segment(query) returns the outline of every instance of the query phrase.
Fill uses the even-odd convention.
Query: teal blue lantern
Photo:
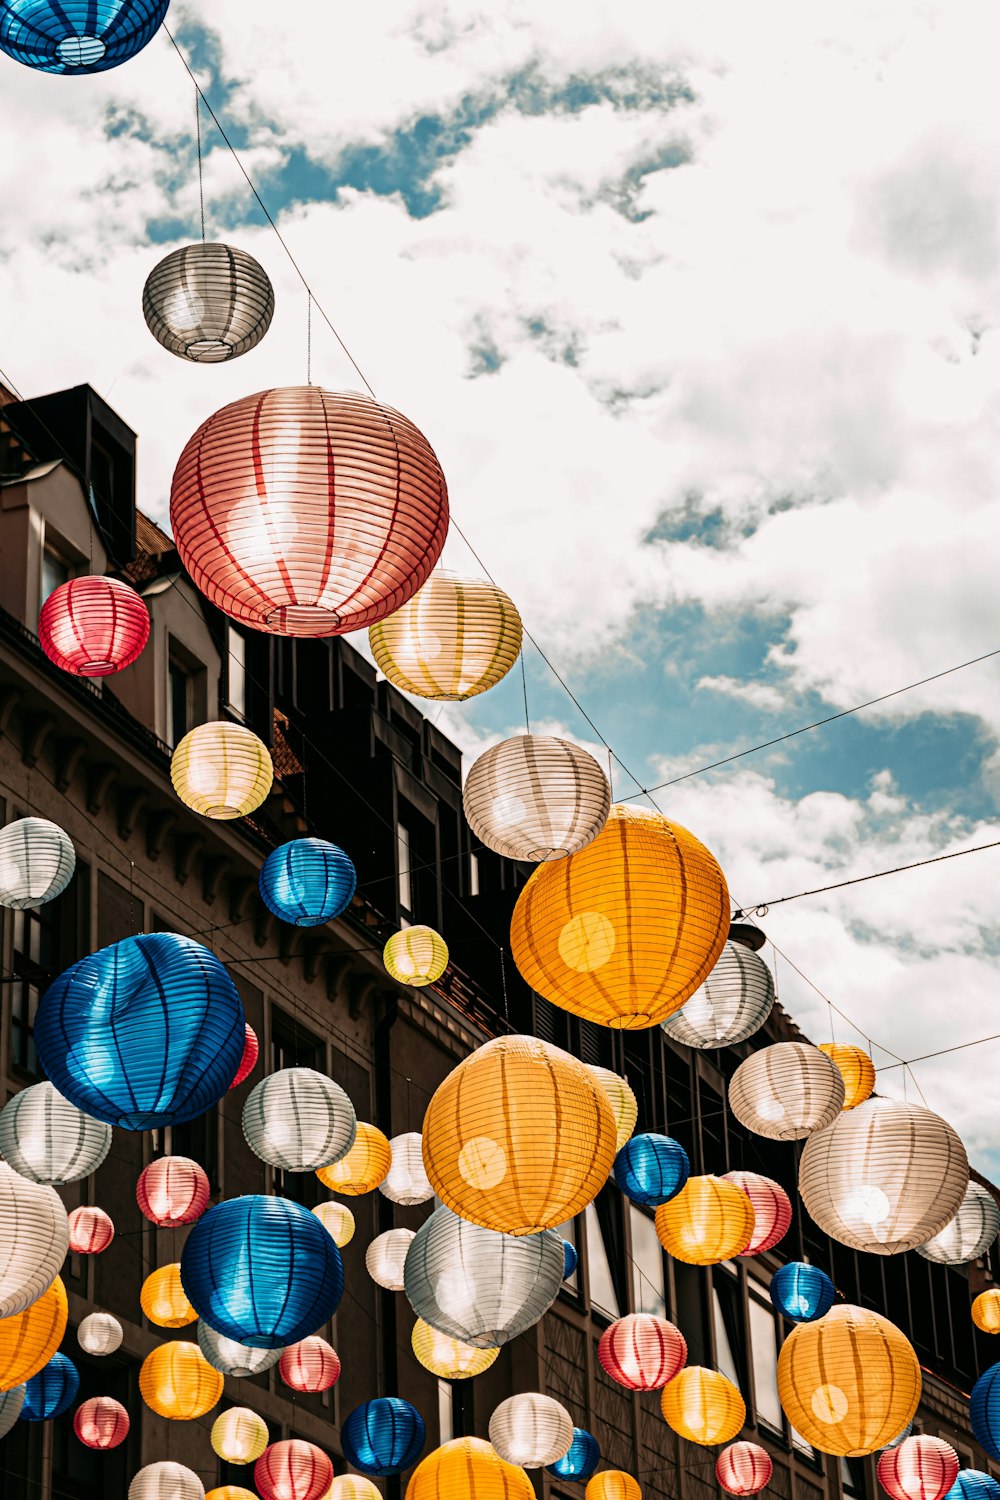
[[[20,1415],[23,1421],[40,1422],[56,1418],[66,1412],[76,1399],[80,1383],[78,1371],[72,1361],[62,1353],[55,1353],[42,1370],[25,1383],[24,1400]]]
[[[399,1474],[415,1462],[423,1448],[426,1436],[424,1420],[414,1406],[399,1397],[372,1399],[351,1411],[341,1429],[341,1441],[345,1457],[351,1465],[366,1475],[385,1477]]]
[[[269,855],[261,869],[258,882],[261,897],[268,909],[282,921],[304,927],[320,925],[341,914],[351,902],[356,888],[356,870],[350,858],[335,844],[316,838],[302,838],[283,843]]]
[[[572,1443],[566,1454],[548,1467],[548,1472],[558,1478],[584,1482],[592,1476],[600,1459],[600,1447],[595,1437],[586,1430],[574,1426]]]
[[[654,1133],[633,1135],[619,1151],[614,1162],[613,1175],[621,1191],[633,1202],[646,1206],[657,1206],[671,1199],[684,1187],[690,1173],[690,1162],[684,1149],[674,1138]]]
[[[32,69],[57,74],[91,74],[115,68],[143,49],[163,24],[170,0],[0,0],[0,51]]]
[[[971,1469],[963,1469],[959,1473],[954,1483],[943,1500],[1000,1500],[1000,1483],[987,1473]]]
[[[974,1384],[970,1399],[970,1420],[973,1433],[978,1443],[991,1458],[1000,1462],[1000,1362],[986,1370]]]
[[[772,1276],[769,1289],[772,1302],[776,1309],[793,1322],[810,1322],[821,1318],[832,1307],[836,1295],[833,1283],[821,1269],[809,1263],[797,1261],[785,1264]]]

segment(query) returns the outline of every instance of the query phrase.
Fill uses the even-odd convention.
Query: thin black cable
[[[195,96],[197,155],[200,210],[201,238],[203,245],[206,239],[205,212],[201,127],[200,92],[196,84]]]
[[[970,847],[862,876],[811,889],[751,906],[745,910],[759,916],[765,915],[771,907],[819,894],[867,882],[934,864],[951,860],[970,854],[1000,847],[1000,839],[982,845]]]

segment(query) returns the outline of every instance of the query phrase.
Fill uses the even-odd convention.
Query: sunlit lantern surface
[[[214,1407],[222,1395],[224,1376],[206,1361],[198,1345],[183,1341],[174,1341],[159,1345],[144,1359],[139,1371],[139,1387],[143,1400],[155,1413],[173,1420],[193,1420],[204,1415]]]
[[[253,1070],[259,1058],[259,1041],[252,1027],[246,1022],[244,1049],[238,1069],[230,1085],[230,1089],[236,1088],[243,1083]]]
[[[238,1378],[246,1378],[262,1373],[279,1362],[283,1349],[279,1347],[274,1349],[253,1348],[217,1333],[200,1319],[197,1328],[198,1344],[207,1361],[222,1374]]]
[[[216,1454],[226,1462],[239,1465],[254,1463],[268,1447],[269,1435],[266,1421],[257,1413],[245,1407],[233,1407],[217,1417],[212,1426],[210,1435],[212,1448]]]
[[[269,854],[260,871],[258,881],[261,898],[269,910],[283,922],[302,927],[322,925],[344,912],[354,896],[357,880],[354,864],[341,848],[326,840],[309,837],[291,840],[279,846]]]
[[[19,1419],[23,1407],[25,1392],[25,1385],[18,1385],[11,1389],[0,1393],[0,1438],[6,1436],[13,1428],[15,1424]]]
[[[85,576],[72,579],[56,588],[43,603],[38,620],[39,641],[50,661],[73,676],[100,677],[113,674],[132,664],[142,652],[149,638],[150,624],[147,606],[133,588],[118,580],[101,576]]]
[[[586,1482],[594,1472],[600,1459],[600,1447],[595,1437],[585,1429],[574,1427],[572,1441],[568,1450],[563,1456],[548,1467],[550,1473],[559,1478]]]
[[[335,1476],[323,1500],[382,1500],[381,1492],[370,1480],[362,1476],[346,1474]]]
[[[592,755],[574,743],[550,736],[526,734],[511,737],[488,749],[475,761],[467,776],[463,797],[465,814],[473,832],[488,848],[505,857],[536,862],[559,861],[589,845],[606,825],[612,798],[607,776]]]
[[[674,1325],[661,1317],[646,1313],[626,1315],[611,1324],[603,1333],[598,1344],[598,1357],[603,1368],[616,1382],[630,1390],[648,1391],[664,1387],[677,1375],[687,1360],[687,1346],[684,1337]]]
[[[389,1143],[391,1159],[389,1169],[379,1186],[379,1191],[391,1201],[405,1207],[414,1206],[430,1200],[434,1194],[434,1189],[430,1181],[425,1167],[422,1136],[417,1132],[406,1132],[392,1138]]]
[[[959,1474],[959,1458],[950,1444],[939,1437],[921,1434],[907,1438],[897,1446],[886,1449],[878,1459],[877,1474],[880,1484],[892,1500],[943,1500]]]
[[[144,48],[162,25],[170,0],[4,0],[0,5],[0,50],[17,61],[36,70],[56,74],[93,74],[119,66]]]
[[[161,1461],[146,1466],[137,1472],[129,1487],[127,1500],[205,1500],[205,1490],[198,1476],[186,1466],[170,1461]]]
[[[975,1326],[985,1333],[995,1334],[1000,1333],[1000,1288],[991,1288],[977,1295],[972,1304],[971,1315]]]
[[[1000,1364],[995,1364],[980,1376],[973,1387],[970,1399],[970,1420],[973,1434],[977,1442],[991,1458],[1000,1462]]]
[[[414,1231],[400,1228],[384,1232],[371,1241],[365,1253],[365,1262],[368,1273],[376,1284],[390,1291],[402,1291],[404,1287],[404,1268],[408,1252],[415,1235]]]
[[[96,1312],[87,1315],[80,1323],[77,1335],[79,1345],[84,1352],[96,1357],[105,1357],[115,1352],[123,1342],[124,1334],[121,1324],[113,1315],[105,1312]]]
[[[357,1121],[354,1107],[345,1091],[329,1077],[310,1068],[294,1067],[279,1070],[267,1076],[253,1088],[245,1103],[242,1116],[243,1132],[252,1151],[264,1161],[283,1170],[297,1172],[313,1170],[346,1156],[355,1140]]]
[[[1000,1500],[1000,1483],[987,1473],[971,1469],[962,1469],[959,1473],[945,1500]]]
[[[490,1443],[469,1436],[445,1442],[421,1461],[407,1485],[405,1500],[496,1500],[532,1500],[534,1489],[524,1469],[501,1460]]]
[[[149,1221],[161,1227],[172,1227],[195,1222],[202,1214],[208,1205],[211,1189],[207,1175],[201,1165],[190,1158],[180,1156],[168,1156],[155,1159],[144,1168],[137,1181],[136,1196],[140,1210]]]
[[[530,987],[556,1005],[595,1023],[626,1029],[649,1027],[677,1011],[710,974],[723,948],[729,928],[729,897],[725,879],[714,857],[690,832],[655,812],[620,803],[611,809],[605,828],[588,846],[561,863],[541,865],[531,876],[518,899],[511,923],[511,951],[519,971]]]
[[[720,1487],[728,1493],[737,1496],[745,1496],[757,1494],[769,1484],[773,1473],[772,1461],[766,1450],[758,1444],[750,1442],[735,1442],[723,1449],[715,1463],[715,1474]]]
[[[74,1415],[73,1425],[76,1436],[86,1447],[103,1451],[118,1447],[128,1435],[130,1428],[130,1419],[126,1408],[118,1401],[105,1395],[86,1400],[80,1405]]]
[[[626,1079],[606,1068],[591,1064],[585,1064],[586,1069],[600,1084],[606,1093],[614,1115],[616,1130],[616,1151],[620,1151],[631,1136],[638,1118],[638,1104],[635,1094]]]
[[[93,1255],[102,1253],[111,1243],[115,1234],[114,1224],[109,1215],[102,1209],[95,1206],[81,1205],[68,1214],[69,1248],[74,1254]]]
[[[631,1201],[647,1206],[658,1206],[671,1198],[683,1188],[690,1174],[690,1163],[684,1148],[673,1138],[653,1133],[644,1133],[632,1137],[618,1152],[614,1164],[614,1179],[621,1190]]]
[[[769,1289],[772,1302],[778,1311],[793,1322],[811,1322],[824,1316],[833,1305],[836,1295],[833,1282],[823,1270],[806,1262],[795,1261],[781,1266],[772,1276]]]
[[[887,1445],[914,1416],[922,1389],[919,1362],[906,1337],[889,1320],[870,1310],[850,1305],[837,1305],[817,1322],[798,1324],[784,1341],[778,1359],[778,1386],[781,1405],[790,1423],[805,1439],[822,1452],[843,1456],[863,1456]]]
[[[317,1170],[317,1175],[322,1183],[333,1192],[346,1196],[358,1196],[371,1192],[383,1182],[389,1171],[392,1160],[392,1150],[385,1134],[369,1123],[357,1122],[355,1139],[348,1152],[335,1162]]]
[[[814,1045],[782,1041],[752,1053],[735,1071],[729,1085],[729,1104],[738,1120],[751,1132],[776,1140],[800,1139],[832,1123],[842,1111],[845,1095],[843,1076],[832,1061]]]
[[[211,1489],[206,1496],[206,1500],[258,1500],[257,1496],[245,1487],[236,1485],[225,1485]],[[327,1495],[323,1500],[329,1500]]]
[[[564,1238],[563,1242],[564,1252],[564,1280],[568,1279],[574,1275],[577,1269],[579,1258],[576,1248],[572,1241]]]
[[[356,1223],[353,1213],[344,1205],[334,1202],[328,1202],[317,1206],[311,1210],[331,1235],[339,1249],[343,1249],[353,1238],[356,1231]]]
[[[505,592],[486,579],[465,579],[437,569],[405,605],[369,629],[369,640],[376,666],[391,683],[404,691],[427,699],[461,701],[485,692],[501,680],[515,663],[521,648],[522,626],[518,610]]]
[[[773,1006],[775,995],[774,982],[770,970],[757,953],[743,942],[728,940],[715,965],[705,980],[683,1006],[661,1023],[666,1035],[683,1045],[702,1050],[729,1046],[746,1039],[757,1032],[767,1019]]]
[[[30,1086],[14,1095],[0,1111],[0,1152],[8,1164],[20,1175],[38,1183],[53,1185],[73,1182],[90,1175],[105,1160],[111,1147],[112,1133],[110,1126],[88,1116],[59,1094],[49,1081]]]
[[[68,1299],[62,1279],[57,1275],[47,1290],[22,1312],[7,1316],[0,1320],[0,1391],[7,1391],[28,1381],[43,1368],[57,1351],[65,1333],[68,1319]]]
[[[740,1254],[747,1256],[761,1254],[772,1248],[782,1240],[792,1221],[792,1206],[787,1193],[776,1181],[755,1172],[733,1171],[723,1175],[723,1180],[732,1183],[747,1194],[753,1207],[755,1219],[751,1240]]]
[[[397,1396],[370,1400],[355,1408],[341,1425],[341,1443],[345,1457],[353,1467],[368,1475],[387,1476],[398,1474],[415,1463],[425,1443],[425,1425],[420,1414],[412,1404]]]
[[[438,1378],[451,1380],[471,1378],[484,1372],[492,1366],[499,1354],[499,1349],[484,1349],[471,1346],[438,1331],[419,1317],[415,1322],[411,1337],[412,1348],[419,1363]]]
[[[179,798],[195,812],[214,820],[231,820],[251,814],[266,800],[273,782],[273,763],[267,748],[253,732],[244,726],[226,721],[214,721],[194,727],[180,740],[171,757],[170,772],[172,784]]]
[[[26,1382],[24,1401],[21,1413],[21,1420],[36,1422],[46,1421],[61,1416],[75,1401],[79,1388],[79,1374],[71,1359],[60,1353],[55,1353],[42,1369]]]
[[[562,1224],[580,1212],[604,1184],[614,1162],[616,1133],[614,1117],[604,1088],[570,1055],[531,1036],[498,1037],[476,1050],[452,1071],[434,1093],[424,1118],[423,1155],[430,1183],[442,1202],[471,1222],[507,1234],[530,1234]]]
[[[143,315],[151,333],[162,346],[179,357],[198,363],[220,363],[237,357],[254,348],[268,331],[274,311],[274,295],[270,279],[256,260],[245,251],[220,242],[190,243],[171,252],[152,269],[145,284],[142,302]]]
[[[684,1187],[671,1199],[657,1208],[655,1218],[656,1232],[664,1249],[678,1260],[697,1265],[719,1263],[746,1250],[755,1229],[754,1209],[749,1196],[733,1183],[712,1175],[690,1177]]]
[[[171,527],[181,559],[199,589],[226,614],[259,630],[294,636],[329,636],[371,625],[404,605],[427,579],[442,550],[448,527],[447,487],[439,463],[425,437],[407,418],[363,395],[330,393],[317,387],[289,387],[246,396],[217,411],[195,433],[180,456],[173,478],[170,509]]]
[[[970,1180],[956,1214],[933,1238],[916,1247],[918,1253],[928,1260],[947,1265],[963,1265],[985,1254],[996,1238],[1000,1225],[1000,1207],[991,1193],[979,1183]]]
[[[179,1263],[171,1263],[163,1266],[152,1272],[143,1283],[140,1294],[141,1307],[148,1320],[156,1326],[168,1328],[179,1328],[197,1321],[197,1312],[188,1300],[181,1283]]]
[[[489,1438],[496,1452],[506,1462],[526,1468],[540,1468],[555,1462],[567,1452],[573,1440],[574,1427],[567,1409],[552,1397],[539,1393],[528,1392],[517,1394],[501,1402],[494,1411],[489,1421]]]
[[[916,1248],[944,1228],[957,1212],[969,1181],[968,1159],[961,1140],[949,1124],[923,1106],[887,1098],[873,1098],[836,1117],[833,1123],[810,1136],[801,1153],[798,1188],[806,1208],[819,1227],[834,1239],[857,1250],[886,1255]]]
[[[415,987],[421,987],[434,983],[444,974],[449,962],[449,950],[442,937],[431,927],[424,925],[414,925],[394,934],[387,942],[383,951],[383,962],[389,975],[398,982]]]
[[[638,1483],[631,1475],[619,1470],[605,1470],[593,1476],[588,1483],[585,1490],[585,1500],[642,1500],[642,1491]]]
[[[341,1372],[341,1362],[336,1352],[328,1342],[320,1337],[312,1335],[285,1349],[279,1361],[279,1373],[286,1385],[299,1392],[314,1393],[330,1389],[339,1379]]]
[[[0,832],[0,906],[18,910],[38,907],[55,898],[66,888],[74,873],[76,864],[75,847],[65,831],[49,819],[26,817],[7,824]]]
[[[64,1260],[68,1246],[69,1228],[65,1207],[52,1187],[34,1183],[16,1173],[5,1163],[0,1163],[0,1320],[27,1309],[51,1286]]]
[[[874,1090],[876,1079],[875,1068],[869,1055],[862,1048],[834,1043],[820,1043],[818,1049],[828,1056],[842,1074],[845,1086],[844,1110],[849,1110],[868,1099]]]
[[[719,1372],[698,1366],[687,1366],[662,1390],[661,1409],[666,1422],[676,1433],[690,1441],[707,1446],[729,1442],[738,1435],[746,1419],[745,1403],[737,1387]]]

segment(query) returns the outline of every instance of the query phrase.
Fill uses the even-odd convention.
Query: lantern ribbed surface
[[[161,1461],[146,1466],[137,1473],[130,1483],[127,1500],[205,1500],[205,1490],[198,1476],[186,1466],[170,1461]]]
[[[259,1414],[246,1407],[232,1407],[217,1417],[211,1428],[210,1439],[213,1451],[226,1462],[239,1465],[254,1463],[268,1447],[269,1435],[267,1423]]]
[[[34,1183],[16,1173],[5,1163],[0,1163],[0,1320],[29,1308],[52,1285],[62,1265],[68,1247],[69,1229],[66,1211],[59,1197],[51,1187]]]
[[[254,1348],[219,1334],[201,1319],[197,1326],[198,1344],[207,1361],[218,1371],[234,1378],[246,1378],[262,1373],[278,1363],[283,1352],[281,1347],[273,1349]]]
[[[684,1149],[674,1138],[653,1133],[643,1133],[630,1138],[617,1153],[614,1164],[614,1178],[621,1191],[633,1202],[647,1206],[657,1206],[667,1201],[683,1188],[690,1174],[690,1162]]]
[[[414,987],[421,987],[434,983],[444,974],[449,962],[449,950],[442,937],[431,926],[415,925],[402,930],[390,937],[383,950],[383,963],[390,976],[398,982]]]
[[[862,1048],[834,1043],[820,1043],[819,1050],[829,1057],[841,1073],[845,1086],[844,1110],[849,1110],[868,1099],[874,1090],[876,1079],[875,1068],[869,1055]]]
[[[178,797],[195,812],[214,820],[231,820],[245,816],[256,810],[267,798],[273,783],[273,763],[268,749],[254,733],[244,726],[221,720],[198,725],[183,736],[173,752],[170,765],[171,782]]]
[[[646,1391],[660,1389],[674,1379],[687,1360],[687,1344],[679,1329],[665,1319],[648,1313],[626,1315],[611,1324],[603,1333],[598,1344],[598,1358],[606,1373],[619,1384],[630,1390]]]
[[[477,1348],[499,1347],[534,1325],[553,1302],[563,1282],[564,1256],[562,1239],[552,1230],[530,1236],[505,1236],[466,1221],[444,1206],[438,1208],[417,1232],[404,1263],[404,1291],[415,1313],[441,1332]]]
[[[638,1483],[631,1475],[619,1470],[606,1470],[593,1476],[588,1483],[585,1490],[585,1500],[642,1500],[642,1492]]]
[[[498,684],[514,664],[521,649],[522,625],[518,611],[506,593],[487,579],[464,579],[443,570],[436,570],[405,605],[369,629],[369,642],[377,667],[396,688],[427,699],[461,701],[482,693]]]
[[[962,1265],[979,1258],[991,1247],[1000,1229],[1000,1207],[990,1191],[977,1182],[969,1181],[956,1214],[936,1235],[916,1248],[918,1254],[929,1260],[945,1265]]]
[[[201,1165],[190,1158],[180,1156],[168,1156],[155,1159],[144,1168],[137,1181],[136,1192],[137,1203],[144,1217],[160,1227],[171,1227],[191,1223],[197,1220],[207,1207],[211,1192],[208,1177]]]
[[[13,1428],[20,1416],[24,1401],[25,1391],[25,1385],[18,1385],[9,1390],[0,1393],[0,1438],[5,1437]]]
[[[799,1191],[808,1213],[825,1233],[853,1249],[889,1256],[921,1245],[947,1225],[959,1208],[969,1181],[968,1160],[962,1142],[949,1124],[923,1106],[886,1098],[873,1098],[837,1116],[832,1124],[810,1136],[803,1149],[799,1169]]]
[[[431,1199],[435,1193],[425,1168],[422,1135],[418,1132],[406,1132],[392,1138],[389,1143],[391,1158],[389,1169],[378,1186],[381,1193],[391,1201],[405,1207],[415,1206]]]
[[[1000,1483],[989,1474],[971,1469],[965,1469],[960,1471],[952,1487],[948,1492],[947,1500],[1000,1500]]]
[[[576,1480],[584,1483],[591,1477],[600,1459],[600,1447],[595,1437],[584,1429],[573,1427],[573,1439],[569,1449],[560,1459],[548,1466],[549,1472],[558,1478]]]
[[[798,1324],[784,1341],[779,1354],[777,1378],[780,1401],[788,1421],[806,1440],[822,1452],[846,1457],[867,1455],[888,1444],[913,1417],[922,1391],[919,1361],[905,1336],[891,1322],[873,1311],[850,1305],[836,1305],[818,1322]]]
[[[730,1081],[728,1094],[730,1106],[740,1123],[753,1133],[777,1140],[800,1139],[832,1123],[842,1111],[845,1095],[843,1076],[835,1065],[816,1047],[805,1043],[783,1042],[771,1045],[751,1054],[737,1069]]]
[[[422,1319],[417,1317],[411,1336],[412,1349],[419,1363],[438,1378],[451,1380],[471,1378],[484,1372],[494,1364],[499,1354],[499,1348],[485,1349],[477,1348],[438,1331]]]
[[[950,1444],[938,1437],[922,1434],[906,1438],[897,1446],[885,1450],[877,1461],[877,1477],[882,1487],[892,1500],[943,1500],[958,1476],[959,1470],[958,1456]]]
[[[73,1426],[77,1438],[88,1448],[104,1451],[118,1447],[128,1435],[130,1428],[130,1419],[127,1411],[121,1403],[106,1395],[88,1399],[80,1405],[74,1415]]]
[[[362,1476],[343,1474],[334,1478],[323,1500],[382,1500],[382,1494],[370,1480]]]
[[[572,1442],[574,1429],[572,1420],[566,1408],[552,1397],[540,1393],[528,1392],[517,1394],[505,1400],[494,1410],[489,1423],[489,1439],[501,1459],[526,1469],[544,1467],[564,1456]]]
[[[146,1277],[140,1292],[140,1304],[147,1319],[156,1326],[168,1328],[179,1328],[197,1321],[198,1314],[187,1298],[181,1282],[179,1263],[170,1263],[159,1268]]]
[[[274,293],[269,277],[256,260],[245,251],[220,242],[190,243],[171,252],[151,270],[143,291],[142,308],[147,327],[160,344],[176,356],[198,363],[220,363],[253,350],[269,329],[274,309]]]
[[[769,1290],[773,1306],[787,1318],[795,1322],[810,1322],[822,1317],[833,1306],[836,1296],[833,1282],[822,1269],[806,1262],[788,1262],[777,1270],[771,1278]]]
[[[259,1057],[260,1046],[256,1034],[250,1025],[246,1022],[244,1049],[239,1066],[230,1086],[230,1090],[241,1085],[253,1070]]]
[[[574,1244],[568,1239],[563,1239],[564,1257],[564,1280],[570,1278],[576,1271],[579,1261],[578,1253]]]
[[[1000,1288],[991,1288],[977,1295],[972,1304],[971,1315],[974,1325],[983,1332],[990,1334],[1000,1333]]]
[[[356,889],[356,870],[350,858],[337,845],[322,839],[309,837],[290,840],[269,853],[260,871],[258,881],[261,898],[269,910],[282,921],[301,927],[319,926],[339,915],[350,905]]]
[[[445,1443],[421,1461],[411,1476],[404,1500],[494,1500],[533,1500],[534,1490],[525,1470],[502,1460],[489,1443],[477,1438],[463,1437]]]
[[[92,1255],[102,1253],[111,1244],[115,1234],[114,1223],[104,1210],[94,1206],[83,1205],[71,1211],[68,1217],[69,1239],[69,1250],[76,1254]]]
[[[39,641],[47,656],[59,668],[73,675],[88,677],[108,676],[126,668],[138,658],[148,641],[150,626],[148,608],[135,590],[119,580],[98,576],[86,576],[72,579],[56,588],[43,603],[38,620]]]
[[[207,1362],[197,1344],[180,1340],[158,1345],[145,1358],[139,1371],[139,1387],[143,1400],[155,1413],[172,1420],[193,1420],[207,1414],[221,1398],[224,1381],[223,1375]]]
[[[306,1338],[288,1347],[283,1351],[279,1363],[279,1374],[286,1385],[299,1392],[314,1393],[330,1389],[339,1379],[341,1372],[341,1362],[336,1352],[326,1340],[315,1335]]]
[[[226,614],[261,631],[290,636],[331,636],[371,625],[403,606],[427,579],[443,548],[448,526],[447,486],[437,458],[423,434],[404,416],[364,395],[327,392],[317,387],[287,387],[244,397],[215,412],[188,441],[173,475],[170,509],[171,528],[182,561],[199,590]]]
[[[0,1391],[6,1391],[27,1381],[40,1371],[57,1351],[65,1333],[68,1319],[68,1299],[62,1279],[57,1275],[47,1290],[23,1311],[0,1319]]]
[[[344,1196],[359,1196],[373,1191],[384,1181],[392,1162],[392,1151],[389,1141],[382,1131],[367,1122],[357,1122],[355,1139],[347,1153],[338,1160],[317,1170],[318,1179],[331,1191]]]
[[[68,835],[51,820],[26,816],[7,825],[0,832],[0,906],[18,910],[36,908],[55,898],[65,889],[74,874],[76,863],[75,849]]]
[[[41,1082],[15,1094],[0,1111],[0,1154],[17,1173],[33,1182],[54,1185],[77,1181],[90,1175],[106,1158],[112,1145],[112,1131],[110,1126],[85,1114],[57,1092],[50,1082]]]
[[[292,1067],[270,1074],[254,1087],[247,1099],[242,1114],[243,1133],[252,1151],[263,1160],[285,1171],[313,1171],[345,1156],[355,1141],[357,1122],[354,1107],[345,1091],[329,1077],[310,1068]]]
[[[498,1037],[479,1048],[454,1069],[433,1094],[424,1119],[423,1156],[430,1183],[442,1202],[469,1221],[506,1234],[530,1234],[560,1225],[580,1212],[603,1186],[614,1162],[616,1137],[614,1117],[604,1089],[574,1057],[532,1036]]]
[[[354,1237],[356,1230],[356,1223],[353,1213],[344,1205],[334,1202],[329,1202],[315,1206],[312,1211],[333,1239],[339,1250],[343,1249]]]
[[[399,1474],[415,1463],[425,1443],[425,1425],[420,1414],[412,1404],[398,1397],[372,1399],[355,1408],[341,1425],[341,1444],[347,1461],[363,1473],[379,1477]]]
[[[682,1437],[703,1447],[729,1442],[738,1435],[746,1419],[746,1407],[740,1392],[733,1383],[717,1371],[697,1366],[687,1366],[662,1390],[661,1409],[668,1426]]]
[[[691,1176],[682,1189],[667,1202],[657,1208],[655,1218],[656,1233],[665,1250],[675,1258],[689,1264],[704,1265],[719,1263],[745,1251],[753,1235],[755,1226],[754,1208],[748,1195],[732,1182],[713,1175]]]
[[[404,1270],[407,1254],[415,1235],[414,1231],[401,1228],[383,1232],[370,1242],[365,1254],[365,1262],[368,1273],[377,1284],[387,1290],[400,1291],[404,1290]]]
[[[56,1352],[42,1369],[26,1382],[21,1421],[38,1422],[54,1419],[64,1414],[75,1401],[79,1388],[79,1374],[73,1362],[66,1356]]]
[[[648,1028],[678,1010],[710,973],[722,951],[729,928],[729,897],[725,879],[714,857],[691,833],[657,813],[620,803],[612,808],[603,831],[581,851],[560,862],[540,866],[529,879],[516,903],[511,925],[511,952],[524,982],[550,1002],[595,1023],[623,1029]]]
[[[969,1406],[970,1420],[973,1435],[981,1448],[996,1461],[1000,1461],[1000,1364],[995,1364],[979,1376],[972,1389]]]
[[[96,1357],[104,1357],[113,1353],[122,1345],[124,1334],[121,1324],[113,1315],[105,1312],[96,1312],[87,1315],[80,1323],[77,1334],[78,1343],[84,1352]]]
[[[791,1224],[792,1208],[788,1194],[777,1182],[759,1173],[739,1171],[724,1173],[722,1180],[732,1183],[749,1197],[754,1211],[754,1228],[749,1243],[739,1254],[745,1256],[761,1254],[772,1248],[782,1240]]]
[[[603,1088],[611,1106],[616,1128],[616,1152],[621,1150],[632,1134],[638,1118],[638,1101],[627,1080],[609,1069],[594,1064],[584,1064],[587,1070]]]
[[[702,1050],[732,1045],[746,1039],[758,1031],[771,1013],[775,996],[774,982],[770,970],[758,954],[742,943],[727,940],[715,965],[705,980],[679,1010],[661,1022],[664,1032],[672,1039],[686,1046]]]
[[[715,1463],[715,1474],[720,1487],[728,1493],[740,1497],[757,1494],[769,1484],[773,1473],[773,1463],[767,1452],[758,1444],[750,1442],[735,1442],[723,1449]]]
[[[162,25],[170,0],[2,0],[0,7],[0,49],[15,60],[35,70],[56,74],[91,74],[115,68],[143,49]]]
[[[328,1456],[314,1444],[298,1439],[274,1442],[257,1461],[254,1470],[254,1484],[262,1500],[320,1500],[325,1495],[333,1477],[333,1466]]]
[[[214,1488],[206,1494],[206,1500],[259,1500],[253,1492],[242,1486],[234,1485],[227,1485]]]
[[[559,861],[589,845],[606,825],[611,804],[610,788],[606,775],[595,758],[576,744],[551,736],[526,734],[511,737],[488,749],[474,763],[467,776],[463,796],[465,815],[474,834],[489,848],[504,857],[535,862]]]

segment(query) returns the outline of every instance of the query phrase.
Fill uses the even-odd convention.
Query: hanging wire
[[[313,299],[311,290],[307,294],[307,385],[312,387],[312,321]]]
[[[203,166],[201,124],[201,90],[195,82],[195,102],[197,155],[200,215],[201,239],[203,245],[206,240],[205,205],[203,179]]]
[[[528,697],[526,679],[525,656],[523,648],[519,654],[526,731],[530,735],[530,722],[528,704]]]

